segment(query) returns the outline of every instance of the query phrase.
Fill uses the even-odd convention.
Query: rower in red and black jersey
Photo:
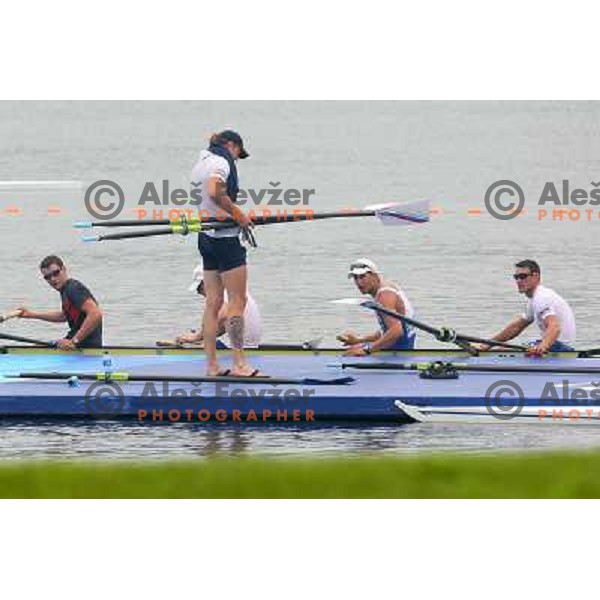
[[[49,285],[61,294],[61,309],[57,311],[35,311],[22,307],[17,308],[19,318],[37,319],[49,322],[68,322],[69,330],[65,337],[57,341],[57,347],[63,350],[72,350],[79,348],[102,347],[103,314],[95,298],[88,288],[78,280],[70,278],[64,263],[60,257],[51,255],[43,259],[39,266],[42,275]]]

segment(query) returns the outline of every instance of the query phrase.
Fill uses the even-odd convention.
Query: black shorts
[[[233,236],[216,238],[203,233],[199,233],[198,240],[198,248],[203,260],[203,269],[209,271],[217,271],[220,273],[231,270],[246,264],[246,249],[242,245],[238,236]]]

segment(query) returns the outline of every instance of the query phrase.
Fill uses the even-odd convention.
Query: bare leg
[[[216,344],[218,324],[218,317],[219,311],[223,303],[223,283],[220,274],[216,271],[204,271],[204,284],[206,299],[203,321],[203,328],[204,346],[207,362],[206,372],[208,376],[213,376],[218,374],[219,370],[219,366],[217,358]]]
[[[227,329],[234,357],[234,365],[233,374],[237,376],[246,376],[251,374],[254,370],[247,362],[243,351],[244,331],[244,314],[246,302],[247,274],[247,268],[245,265],[221,274],[223,283],[227,292],[228,298],[228,302]]]

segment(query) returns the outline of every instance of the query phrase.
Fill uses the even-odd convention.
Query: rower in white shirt
[[[260,312],[256,303],[252,297],[248,292],[244,315],[244,348],[256,348],[260,345],[262,328]],[[175,341],[177,345],[190,344],[203,344],[203,332],[201,328],[200,330],[192,330],[178,336]],[[199,265],[193,272],[193,280],[188,290],[195,293],[205,298],[203,276],[203,266]],[[220,338],[227,333],[227,317],[228,303],[227,293],[225,290],[223,304],[219,312],[218,321],[217,337]],[[217,348],[225,349],[230,346],[219,339],[217,341]]]
[[[516,263],[513,277],[516,281],[519,293],[525,294],[528,299],[525,313],[515,318],[500,332],[491,339],[499,341],[508,341],[518,336],[531,324],[535,322],[539,328],[542,338],[530,343],[530,354],[540,355],[550,352],[570,351],[574,349],[576,334],[576,327],[574,314],[568,303],[561,296],[551,289],[541,285],[541,270],[537,262],[529,259]],[[492,346],[486,345],[475,345],[478,350],[487,350]]]

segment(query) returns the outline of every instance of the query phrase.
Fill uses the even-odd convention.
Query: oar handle
[[[134,227],[143,226],[166,225],[172,224],[172,221],[167,219],[151,220],[132,219],[130,220],[106,221],[102,222],[84,221],[79,221],[74,223],[73,226],[76,229],[91,229],[95,227],[111,228],[112,227]]]
[[[112,240],[120,240],[178,234],[184,236],[193,233],[197,233],[205,229],[211,229],[215,226],[211,225],[203,226],[201,222],[198,221],[194,222],[188,222],[184,224],[177,224],[166,227],[146,230],[142,231],[129,231],[119,232],[103,235],[84,235],[81,239],[85,242],[98,242]]]

